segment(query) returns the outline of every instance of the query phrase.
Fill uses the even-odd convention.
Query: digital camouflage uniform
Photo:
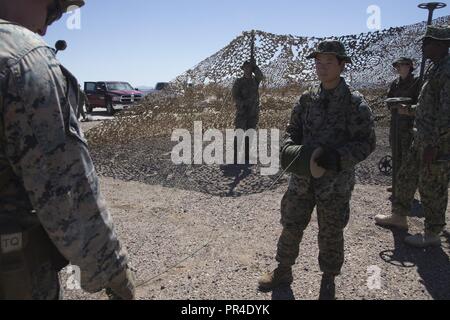
[[[438,158],[450,155],[450,57],[446,56],[430,70],[425,79],[416,109],[416,130],[413,143],[406,160],[399,173],[399,187],[397,191],[397,197],[393,204],[393,213],[402,216],[408,216],[411,209],[411,204],[418,185],[426,219],[426,230],[434,234],[442,232],[445,226],[445,215],[448,203],[449,162],[445,161],[441,162],[437,161],[431,165],[430,173],[422,164],[422,156],[427,146],[438,147],[439,151]]]
[[[293,266],[299,254],[299,245],[303,237],[303,233],[310,221],[313,210],[317,207],[319,230],[320,268],[324,273],[336,275],[340,274],[344,259],[344,229],[349,221],[350,209],[350,201],[355,182],[355,166],[364,160],[375,150],[376,140],[372,113],[362,95],[350,89],[343,78],[335,90],[327,91],[318,86],[309,90],[304,93],[295,107],[288,127],[284,145],[303,145],[314,148],[321,146],[328,147],[335,149],[341,157],[342,172],[337,173],[329,171],[321,179],[316,179],[292,175],[287,192],[282,200],[281,209],[283,231],[278,244],[277,261],[284,266]]]
[[[79,88],[79,101],[78,106],[77,117],[79,120],[81,115],[84,120],[86,119],[85,109],[84,111],[85,104],[86,106],[88,102],[88,99],[84,91]]]
[[[264,77],[260,69],[256,66],[254,70],[255,75],[250,78],[243,77],[236,80],[233,86],[232,92],[236,107],[235,128],[246,131],[250,129],[256,129],[259,121],[260,106],[259,87],[264,78]]]
[[[127,257],[114,233],[111,217],[100,194],[99,183],[86,142],[77,122],[78,84],[75,78],[63,68],[55,57],[54,50],[48,47],[39,36],[21,26],[0,20],[0,177],[0,228],[13,224],[25,230],[42,225],[51,241],[60,253],[74,265],[81,268],[81,287],[88,292],[96,292],[106,287],[111,280],[126,268]],[[32,284],[30,299],[52,299],[58,296],[58,275],[53,266],[47,264],[38,266],[31,270]]]
[[[388,98],[404,97],[412,99],[412,103],[416,105],[420,90],[420,79],[416,78],[412,73],[407,79],[398,78],[392,83],[388,93]],[[399,148],[398,149],[399,156],[397,160],[398,162],[398,167],[400,168],[406,157],[409,149],[412,143],[413,137],[414,117],[403,115],[398,115]],[[393,119],[391,119],[390,142],[392,148],[393,148],[394,128]],[[391,154],[394,154],[393,150]]]

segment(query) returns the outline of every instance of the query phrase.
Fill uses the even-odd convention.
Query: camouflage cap
[[[345,47],[343,43],[339,41],[332,41],[328,40],[326,41],[320,42],[316,50],[310,54],[307,58],[310,59],[316,58],[318,54],[332,54],[342,59],[347,63],[352,63],[352,62],[351,58],[347,55]]]
[[[443,26],[428,26],[426,32],[425,36],[424,36],[419,40],[422,41],[428,38],[440,41],[450,41],[450,27],[447,25]]]
[[[414,70],[414,63],[412,59],[405,57],[400,57],[400,58],[394,61],[393,63],[393,67],[395,68],[399,65],[410,65]]]

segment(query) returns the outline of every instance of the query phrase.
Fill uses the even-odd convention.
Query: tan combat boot
[[[389,216],[385,215],[379,215],[375,217],[376,224],[387,227],[395,227],[403,230],[407,230],[409,229],[408,224],[407,217],[398,215],[397,214],[393,214]]]
[[[270,291],[278,287],[283,286],[288,286],[292,284],[293,280],[292,271],[292,267],[284,267],[280,266],[272,272],[265,274],[258,280],[259,290],[264,291]]]
[[[426,232],[423,234],[419,234],[412,236],[410,236],[405,239],[405,243],[411,246],[418,248],[434,247],[438,247],[441,246],[441,240],[439,235],[430,232]]]

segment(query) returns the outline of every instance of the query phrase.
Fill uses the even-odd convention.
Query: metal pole
[[[385,101],[391,110],[392,118],[392,129],[393,133],[392,140],[392,149],[393,154],[392,155],[393,161],[392,182],[392,186],[393,192],[392,190],[393,200],[394,200],[396,196],[397,176],[399,169],[399,142],[400,138],[399,125],[399,119],[398,106],[402,104],[412,104],[412,99],[408,97],[398,97],[396,98],[390,98]]]
[[[255,32],[256,31],[252,30],[251,35],[251,61],[254,61],[255,59]]]
[[[397,175],[399,171],[399,144],[400,140],[399,129],[399,117],[398,108],[394,107],[396,108],[392,108],[393,129],[394,135],[392,142],[393,144],[393,167],[392,186],[393,190],[392,194],[394,200],[396,197]]]
[[[445,3],[439,2],[432,2],[428,3],[423,3],[417,6],[419,7],[419,8],[428,10],[428,17],[427,26],[433,25],[432,24],[434,11],[440,9],[445,8],[447,5]],[[427,58],[423,57],[420,72],[420,80],[422,81],[424,76],[426,64],[426,59]]]

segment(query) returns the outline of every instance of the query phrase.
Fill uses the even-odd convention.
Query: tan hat
[[[317,160],[324,152],[323,148],[319,147],[313,152],[310,163],[310,168],[311,174],[313,178],[318,179],[324,176],[327,170],[321,167],[317,164]]]

